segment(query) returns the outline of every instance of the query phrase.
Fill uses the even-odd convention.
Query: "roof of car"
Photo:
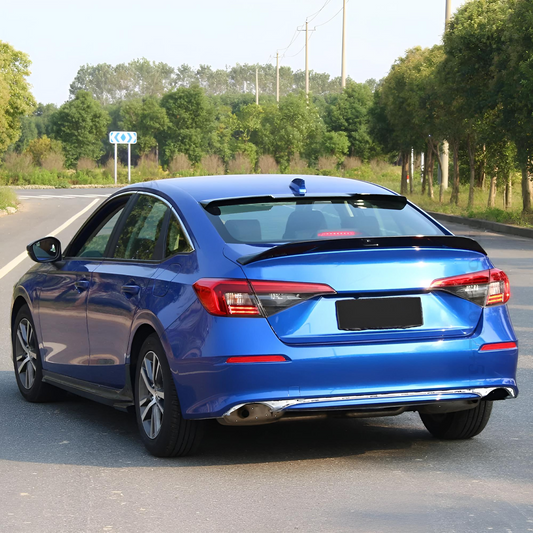
[[[323,176],[281,174],[283,175],[254,175],[237,175],[205,176],[167,179],[138,184],[137,186],[154,188],[172,197],[174,192],[183,191],[189,194],[198,202],[204,202],[209,200],[270,195],[277,196],[294,196],[289,186],[296,177],[305,180],[306,195],[335,194],[395,194],[387,189],[371,183],[352,179]]]

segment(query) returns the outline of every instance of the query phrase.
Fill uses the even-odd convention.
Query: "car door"
[[[118,222],[131,195],[107,202],[88,220],[65,251],[63,260],[50,265],[40,288],[39,301],[39,313],[41,332],[43,342],[44,366],[46,370],[79,379],[85,379],[90,359],[90,348],[87,327],[87,302],[92,280],[92,274],[101,261],[114,228]]]
[[[101,385],[119,389],[124,388],[126,375],[125,360],[132,324],[135,314],[145,298],[152,279],[163,256],[162,230],[169,207],[165,201],[151,194],[139,193],[131,209],[118,228],[111,244],[110,258],[102,261],[94,270],[91,291],[89,295],[87,317],[91,351],[90,362],[90,380]]]

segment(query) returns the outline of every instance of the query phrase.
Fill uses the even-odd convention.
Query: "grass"
[[[414,193],[407,195],[410,200],[425,210],[460,216],[528,227],[533,227],[533,214],[523,214],[522,207],[520,177],[516,176],[513,185],[513,195],[512,208],[505,210],[503,200],[503,194],[501,190],[497,190],[495,206],[491,208],[487,207],[488,195],[488,185],[486,190],[475,189],[474,202],[472,209],[467,208],[469,185],[460,185],[459,204],[450,204],[451,187],[443,194],[443,202],[439,204],[439,187],[435,179],[434,190],[434,199],[430,198],[427,194],[422,195],[421,188],[420,173],[417,172],[413,183]],[[380,170],[378,169],[372,170],[367,164],[359,168],[350,177],[372,182],[383,186],[400,193],[401,168],[392,166]]]
[[[0,211],[8,207],[17,207],[18,201],[16,194],[12,190],[8,188],[2,187],[0,190]]]

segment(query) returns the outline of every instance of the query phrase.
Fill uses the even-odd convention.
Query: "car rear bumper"
[[[274,422],[286,415],[328,412],[333,411],[351,411],[369,416],[382,416],[399,414],[410,407],[421,408],[438,404],[442,411],[467,409],[470,405],[474,406],[480,399],[502,399],[515,398],[518,392],[515,387],[481,387],[464,389],[448,390],[416,391],[400,393],[368,394],[347,396],[316,398],[302,398],[241,404],[233,406],[218,420],[225,425],[256,425]]]

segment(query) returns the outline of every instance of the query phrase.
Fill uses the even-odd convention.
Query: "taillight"
[[[439,279],[432,282],[430,289],[444,290],[462,298],[469,300],[478,305],[487,307],[506,303],[510,297],[510,286],[508,277],[503,271],[496,269],[492,269],[473,273]]]
[[[243,316],[252,317],[269,316],[309,299],[324,294],[334,294],[335,290],[327,285],[321,284],[290,282],[247,280],[203,279],[196,282],[193,286],[201,303],[208,312],[217,316]]]

